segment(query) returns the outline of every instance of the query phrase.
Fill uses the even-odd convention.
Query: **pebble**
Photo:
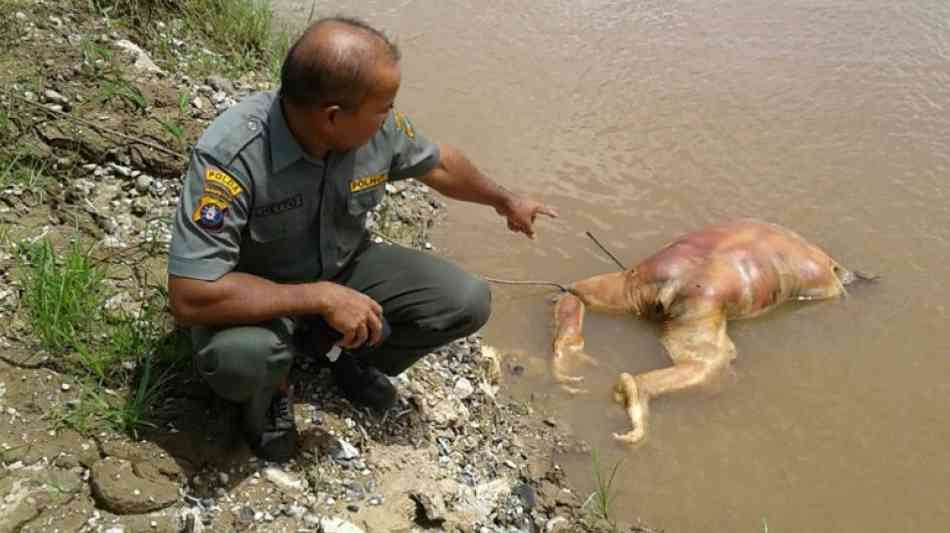
[[[132,169],[128,167],[114,163],[109,163],[108,167],[116,173],[122,176],[127,177],[131,177]]]
[[[66,392],[70,390],[71,388],[71,386],[67,383],[62,383],[61,386],[61,390],[64,392]]]
[[[457,398],[462,399],[467,398],[473,394],[475,389],[471,382],[467,378],[463,377],[456,381],[454,388],[454,392]]]
[[[68,99],[61,94],[53,90],[48,89],[43,92],[43,96],[47,102],[60,104],[64,104],[68,103]]]
[[[343,439],[338,440],[339,445],[338,449],[333,450],[332,455],[333,458],[338,460],[347,461],[355,459],[360,455],[358,450],[350,443]]]
[[[154,180],[150,175],[142,174],[136,178],[135,185],[136,189],[141,193],[144,193],[148,192]]]

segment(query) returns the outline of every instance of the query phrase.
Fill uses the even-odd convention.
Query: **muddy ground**
[[[243,443],[236,423],[237,407],[218,400],[191,372],[186,344],[164,310],[148,318],[161,321],[161,346],[174,355],[160,364],[163,381],[142,422],[118,427],[104,415],[108,406],[128,400],[141,373],[141,353],[121,360],[127,381],[97,382],[67,363],[74,355],[45,351],[25,300],[28,264],[23,249],[46,238],[59,250],[78,240],[106,273],[104,308],[144,314],[143,302],[162,295],[169,218],[176,203],[188,147],[212,118],[246,94],[273,85],[258,73],[237,73],[205,44],[194,40],[171,14],[149,19],[150,35],[89,10],[86,3],[3,0],[0,68],[4,175],[0,199],[0,465],[0,532],[350,531],[598,531],[611,529],[581,506],[588,495],[572,491],[552,458],[558,449],[584,450],[584,442],[562,433],[556,420],[539,418],[530,406],[505,397],[504,382],[519,371],[517,363],[483,345],[477,335],[444,348],[398,378],[401,403],[382,416],[359,410],[337,397],[328,374],[301,361],[295,368],[296,415],[303,442],[301,454],[288,465],[269,465],[256,460]],[[423,185],[411,181],[387,188],[389,196],[370,224],[379,237],[430,250],[427,234],[445,207]],[[23,167],[42,170],[25,178],[9,170]],[[637,526],[617,527],[615,531],[647,531]]]

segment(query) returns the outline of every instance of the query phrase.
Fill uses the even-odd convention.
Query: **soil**
[[[216,398],[184,362],[172,367],[167,387],[133,439],[100,422],[84,428],[69,423],[69,414],[89,404],[88,384],[41,347],[23,303],[24,280],[16,244],[46,238],[59,245],[81,236],[108,271],[109,305],[140,313],[143,300],[163,290],[169,218],[176,204],[188,148],[213,117],[248,93],[272,85],[252,72],[235,79],[213,73],[197,78],[186,67],[213,52],[175,32],[182,27],[174,19],[153,21],[171,53],[149,56],[162,72],[136,67],[136,58],[117,47],[116,42],[132,40],[148,55],[157,44],[135,31],[90,13],[85,2],[6,1],[1,29],[0,106],[8,118],[1,161],[39,162],[49,179],[33,183],[9,182],[0,191],[0,218],[4,239],[0,262],[0,531],[28,532],[211,531],[546,531],[601,531],[552,458],[557,451],[584,448],[583,442],[503,393],[510,365],[476,335],[441,349],[399,377],[400,403],[382,416],[358,409],[336,395],[328,373],[303,361],[295,367],[296,414],[303,449],[295,460],[281,466],[256,460],[243,442],[237,422],[238,408]],[[426,235],[445,207],[422,185],[411,181],[386,188],[390,194],[369,225],[377,236],[431,251]],[[130,389],[102,390],[105,398],[126,398]],[[179,342],[181,333],[169,327],[167,338]],[[110,98],[115,87],[135,89]],[[632,526],[614,531],[648,531]]]

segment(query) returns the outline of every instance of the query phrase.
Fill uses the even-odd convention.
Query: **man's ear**
[[[334,126],[341,110],[341,108],[339,105],[329,105],[324,108],[323,111],[325,117],[328,123]]]

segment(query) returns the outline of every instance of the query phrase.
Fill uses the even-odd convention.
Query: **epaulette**
[[[236,127],[231,127],[218,138],[217,142],[212,145],[206,145],[202,147],[223,165],[230,166],[235,158],[244,150],[247,145],[261,135],[265,126],[260,120],[255,117],[244,117],[244,121]]]

